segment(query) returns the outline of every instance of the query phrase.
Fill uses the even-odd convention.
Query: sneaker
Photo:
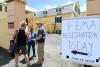
[[[24,59],[20,61],[20,63],[25,64],[26,63],[25,59]]]
[[[36,57],[36,55],[31,56],[34,57]]]

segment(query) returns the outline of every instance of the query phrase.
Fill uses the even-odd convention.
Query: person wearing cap
[[[45,38],[45,29],[44,31],[43,23],[39,22],[37,23],[36,23],[38,27],[38,32],[36,37],[35,40],[37,43],[37,47],[38,59],[37,64],[42,64],[44,60],[44,50]]]
[[[29,36],[28,32],[26,31],[25,30],[27,25],[25,21],[22,21],[20,24],[20,28],[16,31],[15,32],[13,38],[15,41],[16,45],[15,58],[15,67],[20,67],[18,65],[18,61],[20,49],[22,52],[23,55],[24,53],[25,60],[27,64],[27,67],[30,67],[29,59],[27,53],[26,49],[27,51],[26,43],[27,45],[27,39]]]

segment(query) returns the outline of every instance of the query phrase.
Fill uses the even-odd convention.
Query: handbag
[[[10,56],[13,57],[15,56],[16,46],[16,44],[14,40],[12,40],[10,41],[9,52]]]

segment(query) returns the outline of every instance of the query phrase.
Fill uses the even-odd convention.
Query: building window
[[[43,15],[46,16],[47,15],[47,11],[43,11]]]
[[[2,11],[2,5],[0,5],[0,11]]]
[[[79,10],[78,6],[75,5],[75,10],[79,15],[80,13],[80,8]]]
[[[7,12],[7,6],[5,6],[5,12]]]
[[[61,8],[57,8],[56,11],[57,12],[61,12],[63,10]]]
[[[14,22],[9,22],[8,25],[9,30],[10,29],[14,29]]]
[[[36,16],[36,14],[33,15]]]
[[[62,17],[60,16],[56,16],[55,18],[55,22],[58,23],[62,23]]]

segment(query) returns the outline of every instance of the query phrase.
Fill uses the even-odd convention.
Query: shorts
[[[21,49],[22,53],[23,54],[27,54],[27,50],[26,46],[16,46],[15,53],[15,54],[19,54]]]

